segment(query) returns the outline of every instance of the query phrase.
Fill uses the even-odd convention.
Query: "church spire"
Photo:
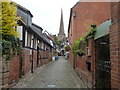
[[[61,8],[61,13],[60,26],[58,36],[58,40],[63,41],[65,41],[65,37],[64,28],[63,15],[62,9]]]
[[[61,15],[60,26],[59,31],[59,35],[64,35],[65,34],[64,31],[64,27],[63,16],[63,12],[61,8]]]

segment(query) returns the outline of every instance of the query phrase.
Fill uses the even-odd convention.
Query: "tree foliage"
[[[60,48],[62,44],[62,41],[57,41],[57,44]]]
[[[58,40],[56,35],[52,35],[54,36],[54,41],[57,42]]]
[[[62,41],[59,41],[56,35],[52,35],[54,36],[54,40],[56,44],[60,47],[61,47]]]
[[[19,38],[16,37],[20,35],[19,34],[16,30],[17,22],[20,18],[17,16],[17,13],[16,4],[12,2],[9,1],[11,0],[0,0],[0,10],[1,8],[0,17],[0,21],[1,19],[0,26],[0,34],[2,34],[2,39],[0,41],[1,46],[2,44],[2,48],[0,48],[0,52],[1,50],[0,54],[2,54],[6,60],[11,60],[9,59],[15,55],[18,55],[20,52],[20,47]]]
[[[17,22],[19,19],[19,17],[17,17],[17,13],[16,4],[12,2],[11,2],[8,0],[8,2],[1,2],[0,7],[2,8],[2,12],[0,16],[1,21],[2,20],[1,24],[2,22],[2,28],[0,29],[0,33],[2,33],[3,37],[6,36],[11,36],[11,35],[15,37],[19,36],[19,33],[17,32],[15,27],[18,26],[17,23]]]

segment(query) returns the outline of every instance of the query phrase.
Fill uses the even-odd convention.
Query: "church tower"
[[[64,26],[63,17],[63,13],[61,8],[61,13],[60,26],[58,36],[58,40],[61,41],[65,42],[63,41],[65,41],[65,36],[66,38],[64,31]]]

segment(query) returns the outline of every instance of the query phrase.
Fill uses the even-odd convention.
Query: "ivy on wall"
[[[84,52],[82,47],[82,43],[84,43],[84,38],[78,38],[80,39],[76,40],[72,46],[72,50],[74,55],[77,55],[77,53],[82,54]]]
[[[11,57],[16,56],[20,54],[20,43],[19,38],[12,37],[8,40],[4,40],[0,41],[2,44],[1,52],[2,51],[0,54],[5,55],[5,59],[8,60],[10,60]]]
[[[84,38],[84,39],[88,44],[88,39],[91,35],[93,38],[95,34],[97,29],[95,24],[93,24],[89,26],[91,26],[91,27],[83,38]]]
[[[84,50],[84,44],[87,43],[88,43],[88,39],[90,36],[94,37],[96,30],[96,25],[92,24],[94,25],[91,25],[90,31],[89,29],[88,31],[84,37],[81,37],[73,43],[72,47],[72,51],[75,58],[76,58],[77,54],[80,56],[84,55],[85,51]]]

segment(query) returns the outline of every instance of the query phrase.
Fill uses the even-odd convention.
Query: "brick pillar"
[[[20,72],[20,60],[19,56],[15,56],[11,58],[10,61],[9,75],[9,84],[11,85],[19,80]]]
[[[120,11],[118,7],[120,6],[120,3],[116,3],[118,2],[114,3],[111,3],[111,11],[112,25],[110,27],[110,53],[111,67],[111,88],[120,88],[120,27],[119,29],[120,25],[120,20],[117,20],[120,18],[119,15],[120,17],[119,13]]]
[[[6,61],[5,57],[7,56],[5,55],[3,55],[2,60],[2,82],[1,82],[3,89],[5,86],[5,88],[9,87],[9,61]]]
[[[95,52],[94,41],[94,37],[89,37],[88,39],[89,43],[88,41],[89,46],[88,44],[90,51],[90,57],[89,57],[91,64],[91,70],[92,78],[91,76],[92,80],[92,86],[90,87],[94,88],[95,84]]]
[[[117,22],[112,25],[111,24],[110,33],[110,52],[111,66],[111,87],[114,88],[120,88],[120,32],[119,28],[120,24],[120,20],[119,22]]]

